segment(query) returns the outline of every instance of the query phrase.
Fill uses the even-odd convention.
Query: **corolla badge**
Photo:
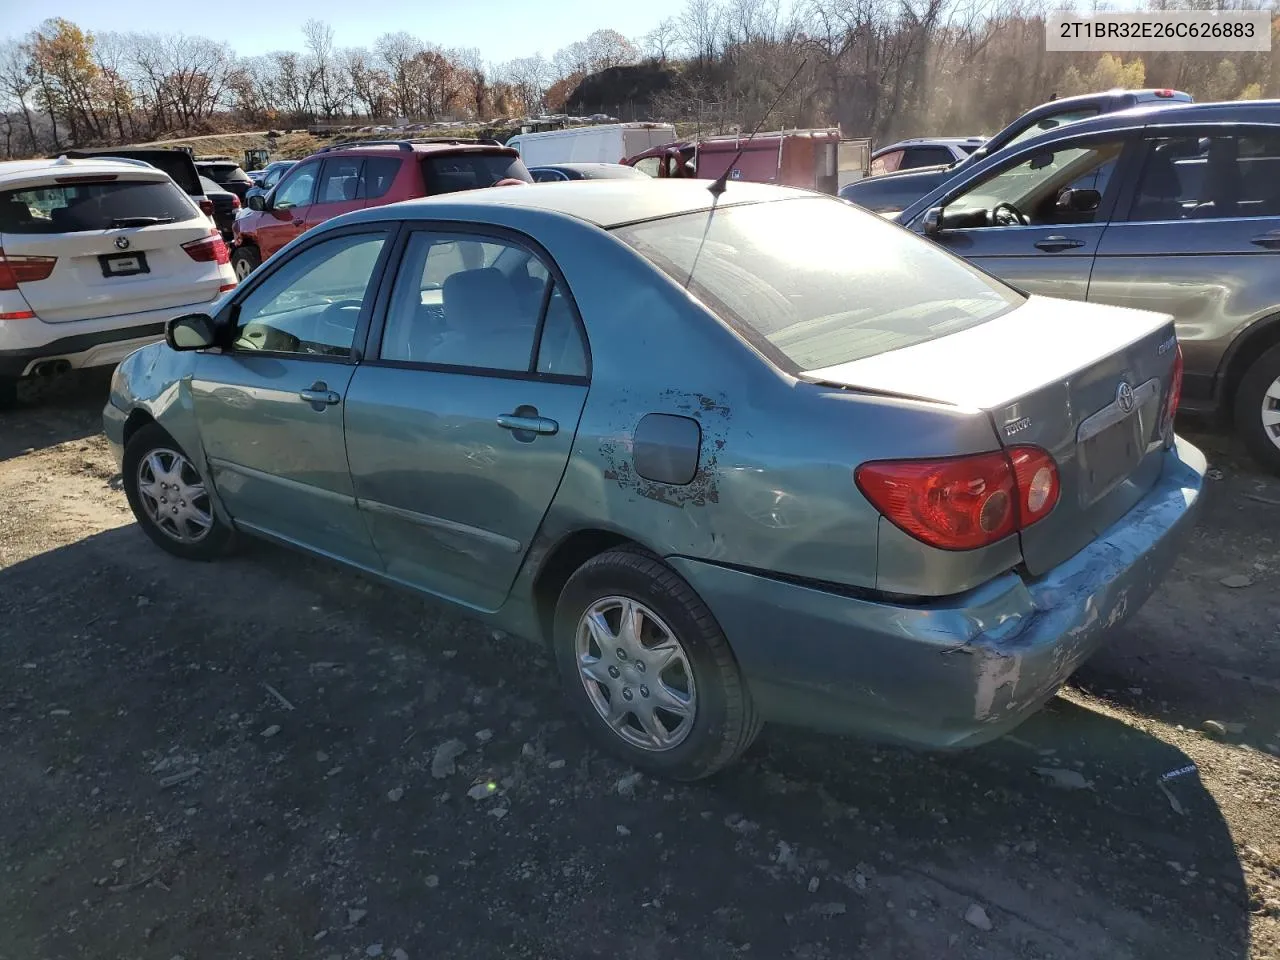
[[[1135,398],[1132,386],[1126,381],[1121,381],[1117,389],[1116,402],[1122,412],[1127,413],[1131,412],[1134,408],[1135,404]]]
[[[127,236],[119,236],[115,238],[114,243],[117,248],[121,250],[129,249],[130,242]]]

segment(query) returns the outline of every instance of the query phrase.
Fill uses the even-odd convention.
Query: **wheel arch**
[[[122,445],[127,447],[130,441],[142,427],[156,422],[155,418],[146,410],[142,408],[136,408],[127,415],[122,433]]]
[[[1233,409],[1239,385],[1252,363],[1270,348],[1280,344],[1280,311],[1263,317],[1253,322],[1232,341],[1219,364],[1215,391],[1216,407],[1229,415]]]
[[[595,528],[586,528],[573,531],[563,537],[551,547],[539,565],[533,579],[532,595],[539,639],[550,644],[554,628],[555,608],[563,588],[570,578],[581,566],[594,557],[613,549],[630,547],[652,554],[643,544],[618,531]]]

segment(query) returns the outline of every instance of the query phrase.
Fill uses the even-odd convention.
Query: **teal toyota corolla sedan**
[[[1193,524],[1206,462],[1173,431],[1182,360],[1169,316],[1026,296],[902,228],[832,197],[735,181],[719,196],[706,182],[613,180],[474,191],[354,212],[307,231],[206,314],[174,318],[163,342],[133,353],[118,369],[104,415],[134,514],[153,541],[181,559],[213,560],[244,534],[264,537],[461,606],[498,627],[550,646],[565,695],[597,740],[640,768],[676,779],[702,778],[738,758],[768,720],[942,749],[977,745],[1007,732],[1046,701],[1107,635],[1150,596]]]

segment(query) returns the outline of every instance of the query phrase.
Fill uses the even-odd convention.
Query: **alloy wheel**
[[[137,471],[137,491],[145,513],[158,530],[178,542],[192,544],[200,542],[209,534],[214,522],[208,493],[197,469],[181,454],[168,448],[155,448],[140,460]]]

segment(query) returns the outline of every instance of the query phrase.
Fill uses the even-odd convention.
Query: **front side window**
[[[110,179],[86,177],[82,182],[57,183],[0,192],[0,233],[23,234],[47,234],[83,232],[189,221],[201,215],[180,189],[171,181]]]
[[[1266,132],[1242,136],[1194,136],[1151,140],[1129,219],[1141,221],[1186,220],[1280,216],[1280,134]]]
[[[359,192],[362,162],[360,158],[334,158],[325,161],[316,196],[316,203],[330,203],[352,201],[359,197]]]
[[[1062,146],[1034,154],[970,187],[946,206],[944,226],[956,228],[1092,223],[1124,146],[1123,141],[1076,147]]]
[[[1021,295],[932,244],[876,216],[836,200],[809,198],[727,207],[620,227],[614,233],[751,341],[763,341],[797,370],[810,370],[841,364],[941,337],[983,323],[1023,302]]]
[[[300,250],[249,292],[238,304],[233,349],[344,358],[351,355],[357,320],[370,289],[386,234],[380,232],[343,235],[331,238]]]
[[[385,360],[510,372],[585,375],[585,352],[572,310],[549,271],[533,253],[509,241],[421,231],[410,237],[392,295],[380,355]],[[542,340],[538,345],[538,327],[545,307],[547,311]]]
[[[286,209],[292,207],[305,206],[311,203],[320,166],[319,161],[312,161],[293,168],[290,173],[281,183],[273,204],[276,209]]]

